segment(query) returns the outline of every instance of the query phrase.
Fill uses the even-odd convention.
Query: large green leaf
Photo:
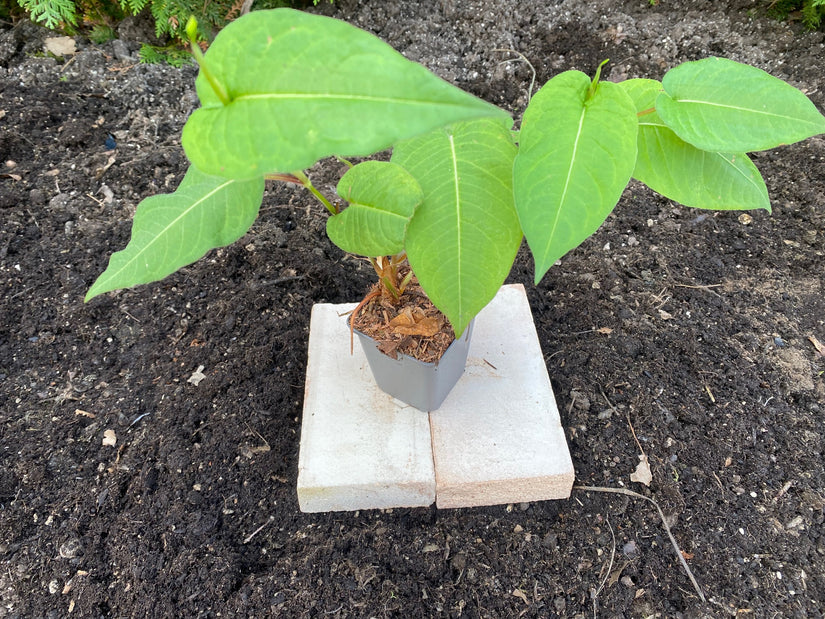
[[[504,111],[445,82],[418,64],[410,61],[376,37],[347,23],[290,9],[251,12],[230,24],[219,34],[205,56],[206,65],[230,101],[224,106],[201,70],[196,85],[203,107],[192,114],[184,128],[182,140],[187,156],[201,169],[212,174],[245,179],[267,173],[299,171],[330,155],[365,156],[386,148],[399,140],[421,134],[454,121],[485,116],[508,117]]]
[[[521,224],[535,261],[536,284],[557,260],[596,231],[615,206],[632,173],[636,157],[637,127],[636,110],[629,96],[616,83],[602,82],[592,91],[590,78],[578,71],[567,71],[551,79],[532,99],[524,115],[521,128],[519,153],[514,163],[514,189],[516,206]]]
[[[638,154],[633,176],[664,196],[688,206],[709,209],[771,209],[767,189],[759,171],[745,153],[720,153],[701,150],[679,138],[661,119],[654,109],[657,96],[662,90],[662,83],[647,79],[633,79],[620,83],[633,100],[639,114]]]
[[[402,167],[393,163],[378,161],[365,161],[348,170],[340,180],[337,187],[337,194],[349,202],[349,206],[340,213],[327,219],[327,234],[334,243],[346,252],[373,257],[398,254],[404,250],[407,227],[417,207],[423,199],[423,192],[417,181]]]
[[[516,150],[508,126],[490,118],[458,123],[399,144],[393,153],[392,160],[407,169],[418,181],[424,192],[424,200],[414,216],[407,231],[407,253],[412,268],[430,299],[449,319],[457,336],[461,335],[469,322],[495,295],[509,273],[522,237],[512,198],[512,165]]]
[[[681,139],[703,150],[719,152],[749,152],[769,149],[780,145],[793,143],[825,131],[825,119],[810,100],[799,90],[759,69],[722,58],[709,58],[676,66],[665,75],[662,82],[665,91],[656,99],[656,108],[661,118]]]
[[[191,166],[175,193],[150,196],[139,204],[132,224],[132,237],[126,248],[112,255],[107,268],[98,278],[86,294],[86,301],[104,292],[159,280],[202,257],[210,249],[227,245],[241,237],[256,219],[264,191],[264,182],[262,178],[246,181],[239,181],[207,175]]]

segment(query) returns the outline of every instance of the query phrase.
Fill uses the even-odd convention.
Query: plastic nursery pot
[[[376,341],[367,335],[355,329],[377,385],[382,391],[403,402],[424,412],[434,411],[439,408],[449,393],[463,374],[468,354],[473,326],[471,321],[461,337],[452,343],[438,362],[423,362],[408,355],[398,354],[397,359],[393,359],[379,350]]]

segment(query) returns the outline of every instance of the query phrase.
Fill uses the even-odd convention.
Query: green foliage
[[[334,243],[349,253],[371,256],[395,255],[404,251],[408,225],[423,198],[423,193],[416,179],[400,166],[392,163],[379,161],[365,161],[353,167],[340,179],[336,192],[350,204],[344,211],[327,220],[327,234]]]
[[[509,273],[522,237],[513,200],[512,171],[516,149],[509,129],[511,124],[491,117],[452,124],[396,145],[391,160],[407,169],[418,181],[424,192],[424,200],[412,219],[407,234],[406,249],[411,267],[433,302],[450,320],[457,335],[461,334],[468,323],[495,295]]]
[[[312,166],[318,159],[329,156],[368,156],[399,141],[458,120],[488,115],[507,117],[507,113],[441,80],[419,65],[408,60],[378,38],[345,22],[288,9],[251,12],[228,26],[208,49],[196,86],[202,105],[187,121],[181,141],[190,161],[205,172],[237,178],[249,178],[269,173],[290,172]]]
[[[104,24],[98,24],[93,27],[89,34],[89,38],[93,43],[102,44],[117,38],[117,34],[112,27]]]
[[[108,267],[86,294],[87,300],[99,294],[122,287],[124,281],[131,281],[132,285],[156,281],[193,262],[212,249],[230,244],[242,236],[256,219],[263,195],[264,178],[240,181],[206,175],[191,166],[175,193],[152,196],[142,201],[138,207],[134,218],[132,238],[125,249],[112,255]]]
[[[78,17],[76,3],[74,0],[19,0],[21,8],[28,12],[32,21],[39,23],[50,29],[56,29],[63,23],[76,25]]]
[[[759,69],[721,58],[711,58],[700,61],[687,62],[669,71],[662,80],[663,92],[656,98],[656,109],[662,119],[680,138],[702,150],[711,151],[746,152],[764,150],[800,140],[825,131],[825,121],[812,102],[800,91]]]
[[[192,56],[187,52],[177,45],[159,46],[155,46],[143,43],[138,53],[139,61],[144,64],[154,64],[165,63],[175,67],[180,67],[189,64],[193,62]]]
[[[788,19],[794,12],[799,12],[802,23],[808,28],[812,30],[816,29],[821,26],[825,17],[825,0],[774,0],[769,4],[768,11],[769,15],[778,19],[783,20]]]
[[[660,193],[687,206],[696,207],[711,205],[717,209],[764,209],[771,210],[766,186],[759,172],[745,153],[724,153],[704,151],[682,140],[660,117],[655,108],[657,97],[662,91],[662,84],[656,80],[644,79],[631,79],[620,84],[633,100],[639,118],[638,151],[633,177]],[[696,182],[697,177],[704,180],[700,183]]]
[[[516,205],[523,230],[536,264],[535,281],[539,281],[550,267],[566,252],[576,247],[597,230],[616,205],[631,176],[636,158],[637,117],[633,102],[620,86],[609,82],[597,83],[579,71],[568,71],[551,79],[532,99],[525,112],[520,133],[520,146],[513,173]]]
[[[493,297],[510,270],[523,234],[535,259],[537,283],[554,262],[592,235],[614,208],[631,175],[667,197],[701,209],[771,208],[763,180],[745,153],[791,143],[825,131],[825,118],[801,92],[757,69],[724,59],[711,58],[674,67],[661,79],[608,83],[571,70],[552,78],[530,101],[516,137],[508,114],[447,84],[371,35],[336,20],[282,9],[245,16],[224,29],[206,54],[196,54],[201,70],[196,84],[202,108],[190,116],[183,131],[183,145],[193,165],[176,193],[147,199],[140,205],[127,250],[114,254],[106,271],[90,289],[87,299],[108,290],[157,280],[215,247],[238,238],[255,219],[265,178],[303,184],[330,210],[329,237],[344,250],[368,255],[393,253],[392,265],[404,252],[429,298],[450,320],[457,335]],[[351,205],[339,213],[311,184],[302,170],[328,155],[367,155],[394,146],[391,163],[370,162],[351,168],[337,189]]]
[[[112,24],[129,15],[137,15],[147,10],[154,20],[156,36],[161,39],[168,38],[179,43],[185,39],[183,28],[189,16],[195,17],[200,25],[199,40],[211,40],[217,32],[239,16],[242,0],[44,0],[16,0],[32,20],[50,29],[62,29],[74,32],[83,25],[90,28],[90,39],[95,42],[104,42],[114,38]],[[321,0],[258,0],[255,9],[317,5]],[[157,49],[158,54],[146,53],[144,62],[166,61],[176,66],[181,64],[180,54],[174,54],[168,49]],[[7,15],[13,12],[14,0],[3,0],[0,4],[0,15]]]

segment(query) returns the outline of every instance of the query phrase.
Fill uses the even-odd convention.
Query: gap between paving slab
[[[567,498],[572,488],[574,472],[524,289],[521,285],[504,286],[496,297],[478,316],[465,374],[439,409],[427,415],[394,399],[376,387],[359,344],[349,356],[349,333],[342,315],[356,304],[317,304],[312,311],[298,479],[298,499],[302,511],[311,512],[423,506],[462,507]]]

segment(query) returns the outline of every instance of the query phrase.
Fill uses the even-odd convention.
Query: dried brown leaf
[[[640,461],[635,470],[630,476],[630,481],[641,483],[648,487],[652,479],[652,475],[648,459],[646,455],[643,454],[639,456]]]

